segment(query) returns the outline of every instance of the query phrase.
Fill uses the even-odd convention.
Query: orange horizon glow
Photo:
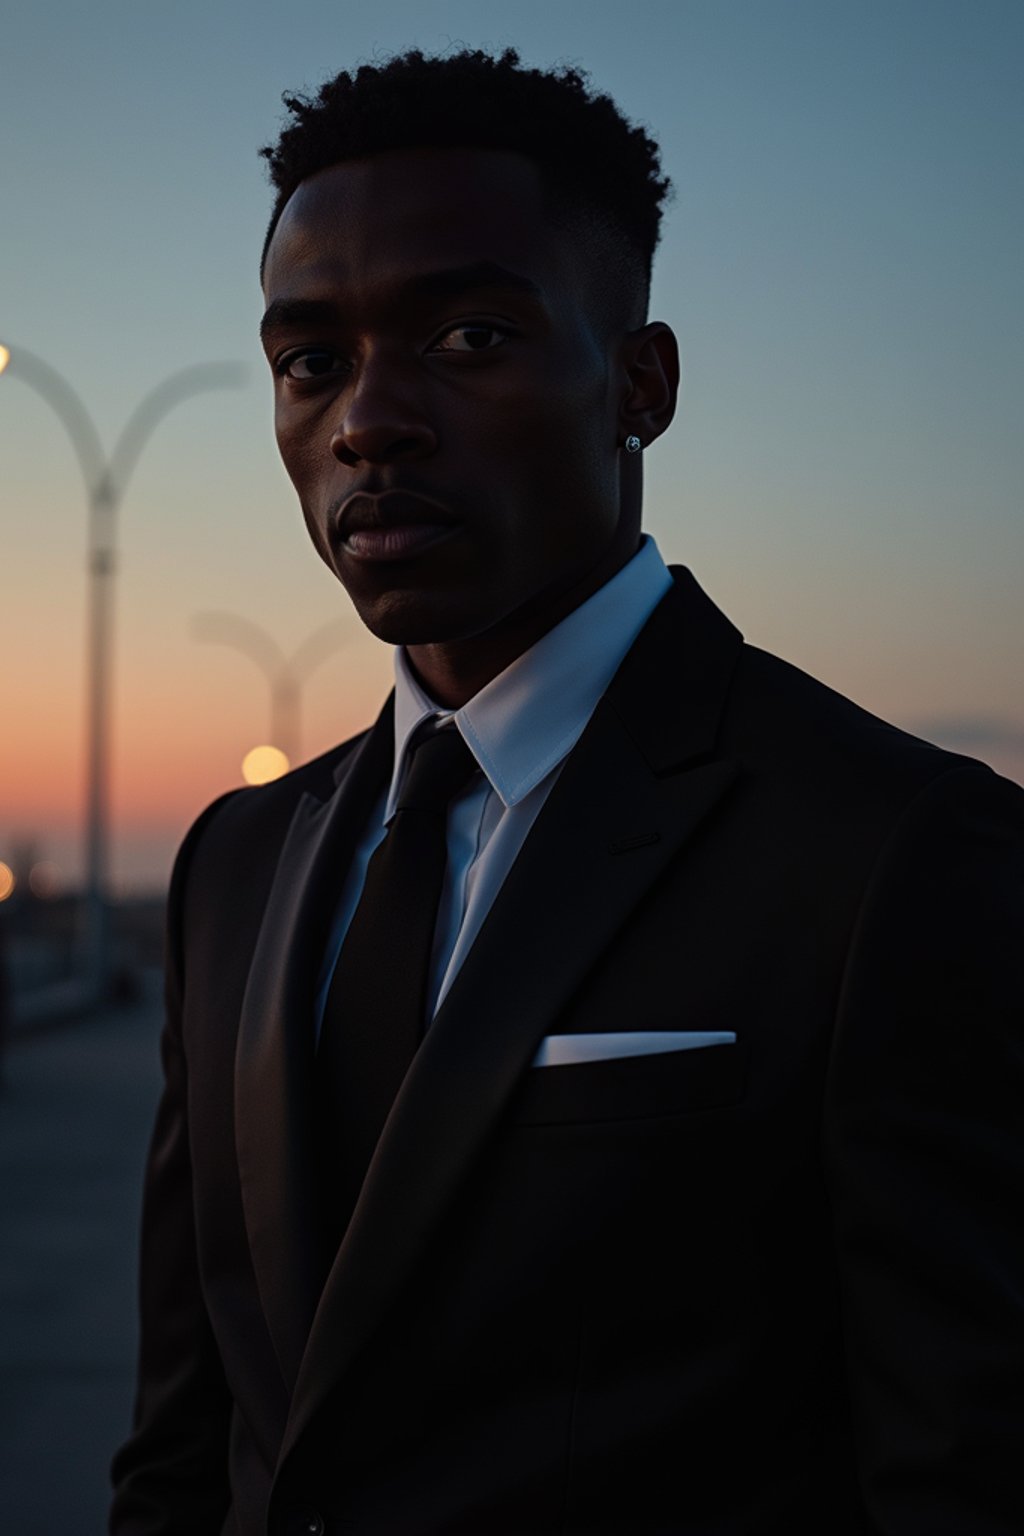
[[[172,656],[157,673],[153,662],[136,651],[123,655],[113,709],[110,775],[111,878],[115,890],[159,887],[166,879],[176,847],[195,818],[223,792],[245,787],[242,759],[260,735],[267,704],[261,678],[248,675],[229,653],[210,661],[188,650],[188,671]],[[74,891],[81,878],[85,837],[85,763],[84,699],[64,659],[37,653],[19,676],[7,671],[4,719],[11,723],[3,733],[2,790],[0,797],[0,859],[27,876],[31,863],[48,862],[59,867],[61,888]],[[356,668],[329,667],[305,690],[302,715],[302,760],[308,760],[364,729],[376,717],[390,685],[390,652],[369,641]]]

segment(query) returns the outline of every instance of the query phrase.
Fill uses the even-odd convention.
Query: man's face
[[[329,168],[301,184],[283,211],[266,260],[264,346],[275,376],[276,438],[316,549],[346,587],[364,623],[381,639],[414,647],[469,642],[501,651],[502,637],[539,635],[628,558],[638,542],[638,515],[622,510],[617,412],[626,384],[614,344],[588,302],[580,238],[554,227],[545,215],[540,175],[524,157],[487,150],[400,151]]]

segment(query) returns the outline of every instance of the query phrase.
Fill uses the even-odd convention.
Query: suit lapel
[[[741,637],[684,573],[656,612],[626,659],[561,774],[407,1075],[386,1124],[353,1217],[321,1299],[298,1378],[284,1455],[410,1278],[431,1232],[452,1200],[551,1024],[647,890],[676,855],[737,776],[738,764],[710,756]]]
[[[357,840],[390,769],[393,753],[393,712],[390,698],[374,727],[341,766],[336,791],[326,802],[306,793],[297,804],[282,848],[254,953],[240,1016],[235,1083],[236,1148],[247,1231],[261,1301],[285,1384],[293,1387],[323,1278],[315,1242],[315,1172],[312,1156],[310,1081],[314,1048],[313,1008],[315,985],[341,878],[350,860]]]

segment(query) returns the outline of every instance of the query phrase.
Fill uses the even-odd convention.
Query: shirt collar
[[[432,715],[440,720],[452,718],[504,807],[516,806],[559,765],[578,740],[621,661],[673,580],[652,538],[645,536],[636,555],[596,592],[457,711],[440,709],[419,685],[401,647],[395,654],[395,763],[384,817],[393,816],[410,738],[421,723]]]

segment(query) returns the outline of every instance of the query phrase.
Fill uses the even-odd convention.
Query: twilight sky
[[[124,498],[118,600],[114,770],[115,876],[122,890],[160,885],[185,826],[213,795],[239,782],[242,753],[270,736],[268,683],[248,655],[196,635],[196,615],[225,611],[265,628],[286,656],[328,624],[339,638],[304,688],[302,744],[309,756],[370,722],[389,684],[390,652],[362,632],[341,591],[313,553],[272,442],[270,381],[258,345],[258,253],[271,198],[256,149],[277,134],[282,90],[316,86],[337,70],[408,46],[516,45],[529,63],[576,62],[658,137],[676,189],[656,267],[652,312],[681,337],[685,383],[675,427],[647,456],[648,524],[667,559],[685,562],[744,632],[896,723],[980,756],[1024,780],[1024,475],[1024,7],[1016,0],[532,0],[295,0],[273,7],[261,0],[37,0],[6,15],[0,59],[0,342],[25,347],[61,371],[86,402],[108,450],[137,402],[166,375],[195,362],[237,359],[248,366],[244,387],[193,397],[164,419],[143,452]],[[73,880],[78,874],[84,755],[85,509],[79,469],[59,420],[10,368],[0,381],[0,860],[28,837]]]

